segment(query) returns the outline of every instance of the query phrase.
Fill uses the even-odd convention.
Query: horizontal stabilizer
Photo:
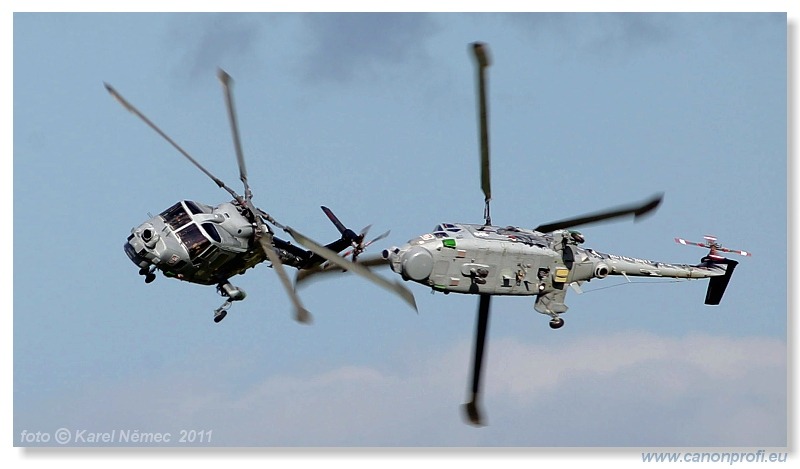
[[[724,275],[714,277],[710,278],[709,284],[705,300],[705,304],[710,305],[719,305],[735,268],[738,262],[727,258],[712,261],[716,264],[726,264],[726,270]]]

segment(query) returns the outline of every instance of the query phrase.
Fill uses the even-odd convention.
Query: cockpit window
[[[190,258],[194,259],[205,251],[205,249],[211,245],[210,241],[202,233],[195,223],[193,223],[188,225],[183,229],[177,232],[177,236],[187,248],[189,252]]]
[[[179,202],[166,210],[160,214],[164,219],[167,224],[175,230],[176,230],[192,220],[190,216]]]
[[[221,242],[221,238],[214,224],[209,222],[201,224],[203,229],[209,236],[213,240],[217,242]]]
[[[198,205],[191,201],[187,200],[184,201],[184,202],[186,206],[192,214],[200,214],[204,213],[203,211]]]
[[[453,224],[447,223],[443,223],[438,225],[433,229],[433,232],[442,232],[446,231],[456,233],[461,231],[461,228]]]

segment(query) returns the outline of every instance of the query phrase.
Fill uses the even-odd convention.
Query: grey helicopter
[[[154,282],[158,270],[166,277],[203,285],[216,285],[217,291],[226,301],[214,311],[214,322],[218,323],[225,318],[232,303],[246,298],[244,290],[232,284],[229,279],[265,261],[270,262],[294,306],[294,318],[301,323],[311,323],[311,315],[302,303],[284,269],[284,264],[301,270],[313,268],[322,264],[335,265],[358,274],[398,295],[416,310],[413,294],[397,281],[389,281],[336,253],[349,248],[345,255],[351,255],[354,262],[368,245],[387,236],[388,231],[365,243],[368,226],[357,233],[345,226],[328,207],[322,206],[322,210],[340,233],[340,238],[324,246],[319,244],[295,230],[278,222],[267,213],[254,205],[252,200],[253,194],[249,185],[232,93],[232,78],[221,68],[217,75],[222,83],[244,196],[237,193],[209,171],[106,82],[104,87],[123,107],[134,114],[169,143],[216,184],[230,194],[232,200],[213,206],[190,200],[182,200],[133,228],[124,245],[124,252],[138,268],[146,283]],[[283,230],[305,249],[277,237],[273,227]]]
[[[479,403],[482,367],[492,296],[535,296],[534,310],[551,318],[549,324],[552,329],[559,329],[565,324],[561,315],[569,310],[564,301],[569,288],[581,293],[581,285],[595,279],[603,279],[612,275],[685,279],[710,279],[704,303],[718,306],[738,262],[720,254],[731,252],[750,257],[749,252],[724,248],[711,236],[705,236],[706,242],[701,243],[675,238],[677,243],[708,248],[710,252],[694,265],[668,263],[599,252],[582,246],[586,239],[575,227],[622,218],[638,219],[653,212],[663,200],[663,194],[657,194],[642,202],[539,225],[533,229],[493,225],[490,216],[491,184],[490,179],[488,113],[486,91],[486,69],[491,65],[486,45],[474,42],[471,47],[477,68],[481,187],[485,197],[484,224],[440,223],[430,232],[411,239],[406,245],[384,249],[380,256],[365,256],[359,263],[367,267],[387,265],[405,281],[412,281],[428,287],[434,292],[472,294],[479,296],[472,366],[471,387],[468,401],[463,407],[468,422],[476,426],[485,425]],[[295,282],[299,284],[317,273],[342,272],[340,267],[330,264],[322,264],[298,273]]]

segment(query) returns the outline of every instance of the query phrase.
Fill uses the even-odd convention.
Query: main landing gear
[[[551,319],[549,323],[551,329],[558,329],[564,326],[564,320],[559,316],[568,310],[568,308],[563,302],[565,292],[562,290],[548,293],[540,293],[534,305],[534,309],[540,313],[549,316]],[[541,286],[539,291],[542,291]]]
[[[214,312],[214,322],[218,323],[226,317],[228,308],[232,305],[232,302],[243,300],[246,296],[244,290],[234,286],[228,282],[217,284],[217,292],[222,296],[228,299],[218,308]]]
[[[561,328],[564,324],[564,320],[559,317],[555,317],[549,322],[549,326],[553,329],[557,329]]]
[[[542,305],[539,303],[537,303],[538,309],[537,307],[537,311],[541,313],[551,317],[549,324],[550,328],[555,330],[560,328],[564,326],[564,320],[560,317],[560,313],[566,312],[566,307],[562,304],[563,308],[559,308],[562,310],[556,311],[552,310],[556,308],[551,309],[546,305]]]

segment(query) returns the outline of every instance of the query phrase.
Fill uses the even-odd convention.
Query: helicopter
[[[233,284],[228,280],[265,261],[270,262],[294,306],[294,318],[301,323],[311,323],[311,315],[301,302],[283,266],[287,265],[301,270],[313,268],[324,263],[354,272],[398,295],[416,310],[413,294],[397,281],[391,282],[336,254],[344,249],[351,248],[347,253],[355,261],[368,245],[388,235],[388,231],[368,242],[364,242],[369,226],[357,233],[345,226],[328,207],[322,206],[322,210],[340,233],[340,238],[324,246],[319,244],[295,230],[278,222],[267,213],[252,203],[253,194],[249,185],[232,93],[232,79],[228,73],[219,68],[218,77],[222,84],[244,195],[240,195],[211,173],[111,86],[104,82],[105,89],[126,109],[134,114],[169,143],[220,187],[231,195],[232,200],[213,206],[190,200],[182,200],[133,228],[124,245],[124,252],[137,267],[145,282],[150,283],[156,279],[156,272],[161,271],[165,277],[203,285],[216,285],[217,291],[226,301],[214,311],[213,322],[218,323],[225,318],[233,302],[245,300],[246,292]],[[283,230],[305,249],[277,237],[273,226]]]
[[[491,192],[486,72],[490,62],[486,44],[475,42],[471,46],[477,69],[481,187],[485,197],[484,224],[440,223],[430,232],[416,237],[403,246],[384,249],[380,257],[366,257],[358,263],[368,267],[387,265],[404,280],[416,282],[430,288],[434,292],[472,294],[479,296],[473,354],[470,396],[463,409],[468,422],[476,426],[485,425],[479,403],[482,367],[492,296],[535,296],[534,310],[550,317],[549,327],[557,330],[565,324],[561,315],[568,311],[565,299],[568,287],[580,293],[582,284],[595,279],[603,279],[611,275],[687,279],[710,279],[705,301],[709,306],[719,304],[738,263],[719,254],[731,252],[750,257],[749,252],[724,248],[711,236],[705,236],[706,242],[700,243],[674,238],[677,243],[708,248],[710,252],[696,265],[666,263],[600,252],[583,246],[586,237],[574,228],[607,220],[632,217],[636,220],[653,212],[662,202],[663,194],[656,194],[645,201],[540,225],[533,229],[492,225],[490,213]],[[298,273],[295,282],[299,284],[315,274],[342,271],[336,265],[322,264]]]

